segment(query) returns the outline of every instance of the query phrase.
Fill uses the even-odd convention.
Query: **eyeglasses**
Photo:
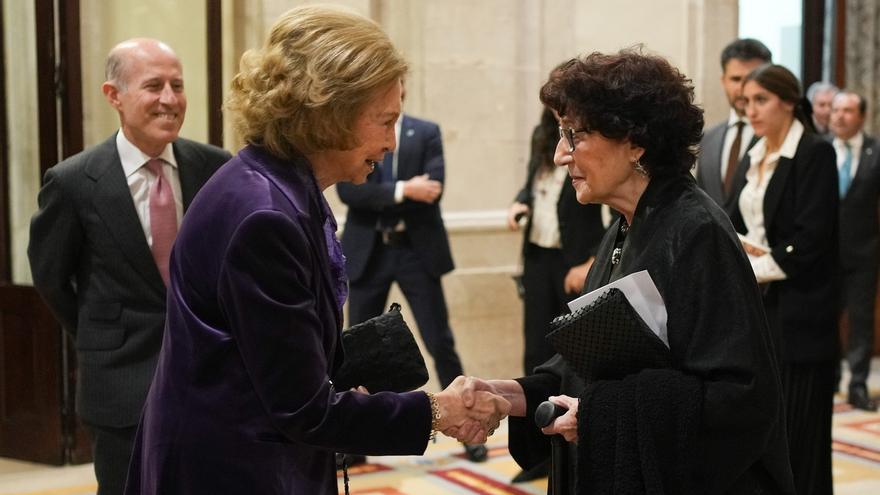
[[[560,126],[559,129],[559,133],[560,139],[565,141],[568,146],[567,153],[573,153],[575,149],[575,135],[579,133],[590,132],[590,129],[584,128],[576,130],[572,128],[564,128]]]

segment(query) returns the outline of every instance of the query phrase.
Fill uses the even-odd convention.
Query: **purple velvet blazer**
[[[219,170],[194,199],[181,226],[172,255],[167,321],[159,362],[141,420],[129,473],[126,494],[337,494],[334,451],[368,454],[422,454],[427,446],[431,423],[429,402],[424,392],[364,394],[335,390],[329,378],[343,359],[339,345],[344,279],[337,279],[342,260],[334,237],[324,234],[335,229],[335,223],[306,160],[284,161],[250,145]]]

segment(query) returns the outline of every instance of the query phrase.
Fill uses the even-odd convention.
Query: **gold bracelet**
[[[427,397],[429,398],[431,409],[431,428],[430,437],[429,437],[431,441],[436,441],[436,434],[439,430],[440,422],[441,418],[439,405],[436,398],[434,394],[430,392],[426,392]]]

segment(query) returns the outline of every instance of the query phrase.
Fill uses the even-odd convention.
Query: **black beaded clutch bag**
[[[619,289],[610,288],[592,303],[570,314],[559,316],[553,320],[547,338],[572,369],[587,382],[604,379],[618,379],[641,370],[651,368],[668,368],[671,364],[671,354],[665,344],[644,322]]]
[[[370,393],[383,391],[402,392],[414,390],[428,382],[428,372],[423,357],[411,332],[400,312],[401,306],[394,302],[387,312],[351,327],[342,333],[342,345],[344,350],[345,360],[333,379],[334,387],[340,391],[363,385]]]

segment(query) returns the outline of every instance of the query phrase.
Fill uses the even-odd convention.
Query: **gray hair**
[[[129,72],[132,58],[135,52],[143,53],[146,46],[153,46],[167,52],[177,58],[177,56],[171,47],[159,40],[151,38],[133,38],[119,43],[111,49],[108,55],[105,66],[105,81],[113,83],[117,87],[120,92],[125,92],[130,75]]]
[[[113,83],[123,93],[127,88],[128,64],[126,58],[120,50],[112,50],[108,56],[105,66],[105,80]]]
[[[825,81],[817,81],[810,85],[806,92],[806,96],[808,100],[812,103],[816,95],[820,93],[831,92],[837,94],[840,90],[833,84],[829,82]]]

